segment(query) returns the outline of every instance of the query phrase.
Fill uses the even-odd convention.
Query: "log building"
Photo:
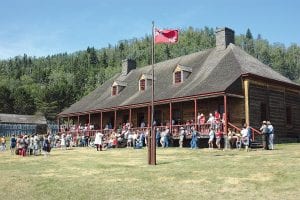
[[[259,129],[263,120],[271,121],[275,129],[276,141],[288,139],[299,140],[300,136],[300,86],[280,74],[250,55],[234,44],[234,31],[228,28],[216,29],[216,47],[188,55],[154,64],[155,73],[154,84],[155,88],[154,101],[155,112],[154,119],[157,125],[168,125],[173,133],[188,120],[194,124],[198,125],[197,118],[198,113],[203,113],[206,117],[216,110],[223,116],[224,134],[229,126],[240,127],[246,122],[255,129]],[[115,130],[119,125],[128,121],[132,123],[133,127],[140,127],[141,123],[145,122],[146,126],[150,127],[151,105],[151,89],[152,85],[151,66],[137,67],[134,60],[127,59],[122,61],[122,72],[116,75],[89,94],[62,112],[58,114],[59,121],[69,125],[93,124],[95,130],[103,130],[109,123]]]

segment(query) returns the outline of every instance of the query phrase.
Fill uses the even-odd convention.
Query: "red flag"
[[[155,29],[154,40],[155,44],[162,43],[174,43],[178,42],[178,30],[163,30]]]

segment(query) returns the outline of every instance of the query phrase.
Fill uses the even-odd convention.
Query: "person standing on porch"
[[[216,110],[214,114],[214,117],[215,123],[217,127],[217,129],[219,129],[221,120],[221,116],[219,112]]]
[[[207,121],[208,124],[210,124],[210,128],[214,128],[212,129],[216,128],[214,127],[215,121],[215,119],[213,115],[212,114],[211,112],[209,115],[209,119]]]
[[[201,115],[198,111],[197,118],[197,123],[199,126],[200,123]]]
[[[270,150],[274,150],[274,128],[270,121],[267,121],[268,132],[269,138],[269,148]]]

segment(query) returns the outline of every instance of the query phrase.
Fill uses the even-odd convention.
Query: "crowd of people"
[[[14,154],[19,155],[24,157],[27,156],[36,155],[34,156],[41,155],[42,153],[46,156],[48,156],[51,150],[49,135],[48,134],[44,135],[39,135],[35,134],[31,135],[23,135],[21,134],[17,136],[13,135],[12,135],[10,139],[10,150],[12,155]],[[6,150],[6,140],[4,136],[1,139],[1,149],[2,151]]]
[[[150,130],[145,124],[138,128],[133,128],[131,123],[127,122],[122,124],[117,130],[109,129],[109,122],[103,132],[97,131],[93,136],[87,135],[85,130],[92,129],[93,127],[84,126],[81,131],[66,131],[58,135],[44,134],[46,135],[19,135],[16,137],[13,135],[10,140],[10,147],[11,153],[23,156],[30,155],[39,155],[43,152],[46,156],[50,154],[51,148],[59,148],[63,150],[70,149],[73,147],[95,147],[97,151],[101,151],[105,149],[124,147],[139,149],[148,145],[148,137]],[[208,148],[211,149],[218,148],[231,149],[236,148],[240,150],[243,146],[247,152],[251,146],[253,131],[249,125],[244,124],[240,131],[236,128],[228,128],[227,134],[224,134],[223,125],[224,116],[222,116],[216,110],[214,114],[210,113],[206,121],[205,117],[203,113],[198,113],[196,125],[192,120],[186,122],[185,125],[177,129],[175,127],[172,132],[169,126],[155,126],[155,141],[157,147],[167,148],[171,145],[174,146],[174,141],[178,139],[178,146],[181,148],[189,146],[192,150],[200,147],[199,141],[204,132],[208,138]],[[264,149],[274,149],[274,128],[270,121],[263,121],[260,130],[264,140],[263,145]],[[5,137],[1,137],[1,143],[0,150],[3,151],[6,149],[6,141]],[[207,125],[204,130],[203,125]]]

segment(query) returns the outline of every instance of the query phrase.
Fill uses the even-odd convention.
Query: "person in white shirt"
[[[274,140],[273,142],[274,138],[274,128],[270,121],[267,121],[267,125],[269,137],[269,148],[270,150],[274,150]]]
[[[65,134],[62,134],[61,137],[61,149],[66,149],[66,141]]]
[[[95,144],[97,148],[97,151],[99,151],[99,148],[101,152],[102,150],[102,142],[103,134],[101,132],[97,132],[95,136]]]
[[[248,151],[249,142],[248,133],[248,128],[247,130],[246,126],[244,126],[241,131],[242,138],[242,142],[245,147],[245,150]]]
[[[207,123],[211,125],[209,126],[214,129],[215,127],[214,128],[215,123],[215,119],[212,113],[210,113],[209,116]]]

